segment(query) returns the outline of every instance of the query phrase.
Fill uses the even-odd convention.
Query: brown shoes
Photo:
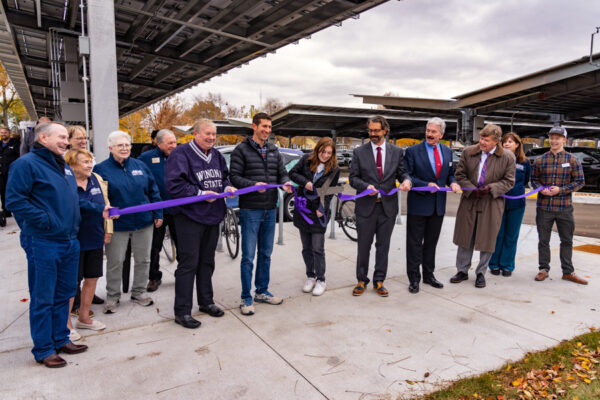
[[[540,269],[538,273],[535,277],[534,280],[537,281],[543,281],[547,278],[549,274],[547,270],[543,269]]]
[[[78,345],[71,342],[68,343],[57,350],[57,354],[62,352],[68,354],[76,354],[81,353],[87,350],[89,346],[85,345]]]
[[[160,285],[161,285],[162,281],[160,279],[158,280],[149,280],[148,284],[147,285],[147,291],[149,292],[153,292],[157,290]]]
[[[42,360],[36,360],[38,363],[43,364],[48,368],[59,368],[67,366],[67,362],[57,354],[55,353],[47,357]]]
[[[378,295],[382,297],[388,297],[389,293],[387,289],[384,286],[382,282],[376,282],[374,288]]]
[[[352,295],[355,296],[359,296],[363,294],[365,290],[365,284],[363,281],[359,281],[353,290]]]
[[[574,273],[570,273],[572,274],[563,274],[562,278],[563,280],[567,280],[575,283],[583,285],[587,285],[589,283],[586,280],[578,276]]]

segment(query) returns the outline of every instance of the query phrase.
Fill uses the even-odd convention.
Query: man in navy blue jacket
[[[77,236],[80,220],[80,206],[101,213],[107,218],[109,209],[95,203],[80,202],[77,192],[77,184],[72,171],[62,158],[69,143],[67,130],[59,123],[42,123],[35,128],[35,141],[31,151],[14,162],[10,170],[7,188],[7,207],[14,215],[21,229],[21,245],[26,252],[28,264],[28,280],[30,295],[30,330],[34,345],[32,352],[36,361],[50,368],[64,367],[67,363],[57,353],[77,354],[86,350],[88,346],[71,344],[67,324],[69,309],[69,299],[75,295],[77,282],[79,247]]]
[[[173,217],[179,237],[178,248],[179,255],[177,269],[175,273],[175,294],[174,311],[176,323],[191,329],[197,328],[202,324],[191,316],[193,297],[194,280],[196,281],[197,299],[200,311],[219,318],[225,314],[213,301],[212,275],[215,267],[215,253],[219,232],[219,225],[225,215],[226,207],[224,199],[214,199],[172,208]],[[207,194],[219,193],[236,190],[230,185],[225,158],[219,151],[213,148],[216,140],[216,127],[213,122],[207,119],[201,119],[194,124],[194,140],[175,149],[168,158],[166,168],[166,186],[171,198],[179,198]]]
[[[177,147],[177,141],[175,136],[171,130],[167,129],[162,129],[155,135],[156,143],[156,147],[141,154],[138,159],[146,164],[153,175],[160,193],[161,200],[167,200],[170,198],[165,185],[165,167],[167,159],[172,151]],[[162,273],[159,262],[160,258],[160,254],[167,227],[169,228],[171,238],[177,248],[177,239],[174,222],[169,209],[163,209],[163,224],[159,227],[154,227],[153,234],[150,261],[149,279],[147,287],[147,292],[152,292],[156,291],[162,282]]]
[[[419,265],[423,267],[423,282],[428,284],[435,288],[443,288],[443,284],[434,277],[435,263],[435,254],[445,212],[446,202],[446,192],[434,191],[429,192],[417,191],[409,192],[407,198],[407,216],[406,241],[407,273],[409,280],[409,292],[418,293],[421,276]],[[405,153],[404,162],[406,169],[415,187],[430,186],[434,189],[450,186],[455,193],[461,190],[454,177],[454,168],[452,160],[452,150],[439,142],[445,131],[445,122],[436,116],[427,122],[424,141],[407,149]]]

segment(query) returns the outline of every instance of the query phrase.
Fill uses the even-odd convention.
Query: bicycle
[[[336,221],[349,239],[356,242],[357,240],[356,215],[355,212],[355,200],[347,200],[341,202],[338,200],[336,213],[335,218]]]
[[[173,262],[176,258],[176,247],[174,242],[171,237],[169,228],[168,225],[165,229],[165,235],[163,241],[162,248],[167,258],[170,262]]]
[[[240,240],[240,234],[239,230],[238,219],[235,212],[233,208],[227,206],[225,218],[221,224],[221,233],[225,238],[227,246],[228,251],[232,259],[234,259],[238,256],[239,252]]]

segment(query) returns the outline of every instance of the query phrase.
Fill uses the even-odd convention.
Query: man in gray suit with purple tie
[[[358,282],[353,291],[354,296],[362,295],[369,281],[368,275],[370,250],[374,238],[376,239],[375,270],[373,274],[373,286],[379,296],[388,297],[388,291],[383,285],[387,272],[390,241],[396,218],[399,211],[397,194],[389,195],[382,195],[379,190],[388,193],[395,188],[397,180],[401,182],[400,190],[407,191],[412,187],[410,179],[404,168],[403,159],[403,150],[396,146],[385,141],[391,127],[383,116],[375,116],[368,119],[367,126],[370,142],[359,147],[354,150],[349,179],[351,186],[359,193],[367,189],[373,190],[372,194],[357,199],[355,208],[357,224],[358,244],[356,272]]]
[[[435,117],[427,121],[424,141],[407,149],[404,158],[404,164],[412,182],[417,187],[432,186],[433,191],[412,191],[407,194],[407,218],[406,241],[407,273],[409,280],[409,293],[418,293],[421,276],[424,283],[428,284],[435,288],[443,288],[443,284],[434,277],[435,263],[435,254],[445,212],[446,202],[446,192],[437,190],[438,188],[449,186],[453,192],[457,192],[461,189],[454,176],[454,166],[452,160],[452,150],[439,141],[444,135],[446,124],[442,119]],[[423,274],[419,271],[422,264]]]

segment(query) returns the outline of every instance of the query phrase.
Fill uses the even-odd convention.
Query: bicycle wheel
[[[234,210],[228,207],[226,210],[226,214],[223,226],[223,234],[226,240],[228,251],[232,259],[236,258],[239,252],[239,242],[240,236],[239,232],[238,221]]]
[[[167,226],[165,230],[165,235],[163,241],[163,249],[166,256],[169,261],[172,262],[176,259],[176,248],[174,243],[172,239],[171,238],[169,227]]]
[[[339,223],[342,229],[348,238],[353,241],[357,241],[357,237],[355,207],[355,200],[348,200],[343,202],[342,202],[339,210],[339,214],[342,218],[339,218]]]

